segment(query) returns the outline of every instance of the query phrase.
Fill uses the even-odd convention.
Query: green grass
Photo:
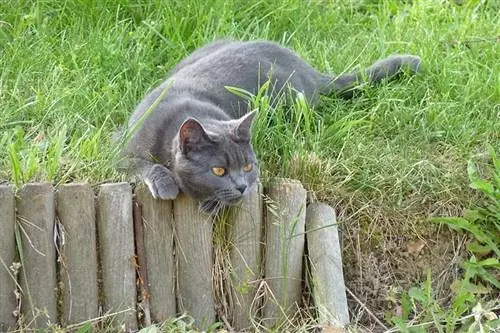
[[[391,292],[425,280],[427,268],[436,273],[437,294],[446,302],[449,282],[454,278],[450,264],[456,253],[440,246],[444,236],[452,245],[457,239],[427,222],[429,215],[459,215],[479,197],[467,187],[467,159],[484,154],[486,142],[499,150],[500,144],[500,42],[500,5],[494,1],[464,0],[460,6],[453,1],[399,1],[395,0],[319,1],[291,0],[263,1],[186,0],[180,1],[0,1],[0,173],[0,179],[20,186],[25,182],[47,180],[55,184],[84,180],[93,183],[126,179],[114,170],[112,161],[118,148],[110,142],[112,133],[124,123],[136,104],[150,88],[162,81],[170,68],[197,47],[220,37],[276,40],[294,49],[318,69],[338,73],[349,70],[359,64],[365,66],[379,58],[396,52],[417,54],[423,58],[423,74],[365,90],[363,95],[348,102],[326,97],[314,111],[300,100],[290,109],[267,110],[265,99],[254,98],[254,102],[262,111],[254,129],[254,145],[260,159],[263,179],[276,175],[297,178],[320,199],[336,206],[342,221],[347,284],[379,319],[397,306],[386,299]],[[402,255],[406,244],[416,239],[426,239],[427,267],[416,270],[413,261]],[[361,311],[354,322],[371,327],[371,317]],[[435,260],[442,255],[444,263]]]
[[[266,149],[257,143],[257,149],[263,158],[264,170],[268,165],[279,166],[272,173],[283,173],[288,161],[275,162],[273,154],[281,150],[292,151],[297,145],[309,151],[319,151],[328,158],[337,157],[341,153],[357,165],[356,155],[360,154],[370,170],[386,163],[378,158],[395,156],[406,170],[397,169],[404,175],[415,160],[431,159],[446,150],[460,158],[469,154],[483,142],[496,140],[499,84],[497,54],[498,18],[492,4],[472,3],[460,6],[445,2],[425,1],[404,5],[389,1],[380,3],[369,1],[339,2],[335,6],[294,0],[284,0],[273,5],[262,0],[249,5],[245,2],[203,1],[129,4],[125,2],[94,4],[90,1],[73,1],[2,2],[0,22],[2,51],[0,75],[2,146],[8,147],[0,153],[0,177],[20,183],[40,179],[62,182],[83,179],[99,181],[117,178],[109,163],[112,147],[109,143],[110,133],[125,121],[145,92],[164,78],[169,68],[195,48],[210,40],[225,36],[243,39],[275,39],[295,49],[317,67],[325,71],[340,72],[360,63],[365,65],[380,57],[395,52],[410,52],[423,56],[425,72],[421,77],[369,91],[365,96],[352,102],[328,101],[311,120],[322,128],[307,128],[308,141],[297,137],[281,140],[278,134],[272,138],[273,148]],[[360,184],[371,187],[374,171],[365,169],[354,177]]]

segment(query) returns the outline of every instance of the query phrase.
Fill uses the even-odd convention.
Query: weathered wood
[[[141,309],[142,313],[138,315],[139,325],[146,327],[151,326],[152,321],[151,320],[150,304],[149,300],[150,298],[147,268],[147,259],[144,246],[144,231],[142,219],[142,206],[137,201],[133,201],[133,213],[134,235],[136,259],[137,275],[137,281],[136,285],[137,291],[138,309]]]
[[[261,278],[261,273],[262,260],[261,256],[262,238],[262,220],[263,216],[262,205],[262,187],[260,183],[252,188],[250,193],[244,198],[241,206],[237,207],[233,209],[231,234],[232,246],[230,256],[231,261],[233,294],[233,310],[232,327],[237,331],[242,331],[251,327],[251,322],[252,316],[255,320],[257,309],[252,307],[254,303],[257,289]]]
[[[114,312],[128,310],[115,319],[115,323],[124,323],[127,330],[137,328],[137,320],[135,310],[136,298],[134,256],[134,246],[131,187],[128,183],[102,184],[98,195],[97,210],[97,226],[101,264],[103,293],[104,299],[104,311]]]
[[[266,202],[265,241],[265,280],[268,284],[269,290],[263,310],[263,324],[269,328],[275,326],[284,320],[284,316],[293,315],[299,308],[302,292],[302,264],[304,251],[305,233],[306,191],[299,182],[286,179],[276,179],[269,187],[267,192],[270,202]]]
[[[176,262],[178,271],[177,278],[177,296],[179,311],[186,312],[194,318],[195,324],[198,328],[205,328],[209,325],[213,324],[215,320],[215,306],[213,298],[212,283],[212,269],[213,265],[212,250],[212,218],[200,212],[198,206],[197,202],[181,194],[177,198],[173,203],[174,213],[174,223]]]
[[[141,204],[142,218],[143,225],[145,254],[147,259],[147,269],[150,309],[152,319],[156,322],[161,322],[176,315],[175,282],[175,273],[173,243],[173,221],[172,202],[167,200],[158,200],[153,198],[146,187],[142,186],[135,190],[137,202]]]
[[[15,278],[9,268],[14,263],[16,256],[16,251],[14,231],[15,221],[15,196],[10,186],[0,185],[0,332],[4,332],[16,329],[16,319],[13,314],[13,311],[16,310],[17,302],[14,292],[16,288],[16,283]]]
[[[61,318],[63,324],[72,324],[98,317],[97,257],[94,194],[89,184],[73,184],[59,185],[56,195],[57,216],[60,223],[62,236],[60,266],[61,291],[62,295]]]
[[[318,308],[320,324],[343,326],[349,322],[349,316],[343,275],[341,251],[335,213],[334,209],[326,204],[318,203],[313,203],[308,206],[306,213],[306,222],[308,254],[312,279],[313,295],[316,307]]]
[[[54,241],[55,206],[54,193],[50,183],[31,183],[22,187],[19,192],[19,199],[17,203],[18,215],[18,220],[22,242],[22,251],[20,255],[22,260],[21,285],[23,292],[21,310],[24,316],[24,324],[31,328],[45,328],[49,323],[55,323],[57,319],[56,296],[56,253]]]

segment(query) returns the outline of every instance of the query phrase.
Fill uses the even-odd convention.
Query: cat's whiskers
[[[221,201],[225,203],[231,204],[240,199],[241,198],[241,194],[240,192],[230,188],[224,188],[216,191],[215,192],[215,196]]]
[[[224,206],[224,205],[220,200],[219,201],[215,195],[204,200],[199,203],[199,209],[202,211],[211,215],[216,215]]]

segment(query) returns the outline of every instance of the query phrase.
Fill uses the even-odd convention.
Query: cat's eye
[[[212,170],[213,174],[220,177],[224,176],[226,173],[226,172],[225,168],[219,167],[213,167]]]
[[[253,168],[253,164],[251,163],[247,164],[243,167],[243,169],[245,172],[250,172]]]

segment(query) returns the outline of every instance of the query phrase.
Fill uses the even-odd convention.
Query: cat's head
[[[251,125],[256,112],[252,112],[236,120],[221,122],[206,129],[198,120],[190,118],[181,125],[174,148],[175,161],[173,171],[180,189],[188,195],[196,199],[200,200],[202,209],[210,211],[220,207],[211,207],[218,205],[227,206],[238,202],[245,195],[258,179],[258,166],[255,154],[251,145]]]

